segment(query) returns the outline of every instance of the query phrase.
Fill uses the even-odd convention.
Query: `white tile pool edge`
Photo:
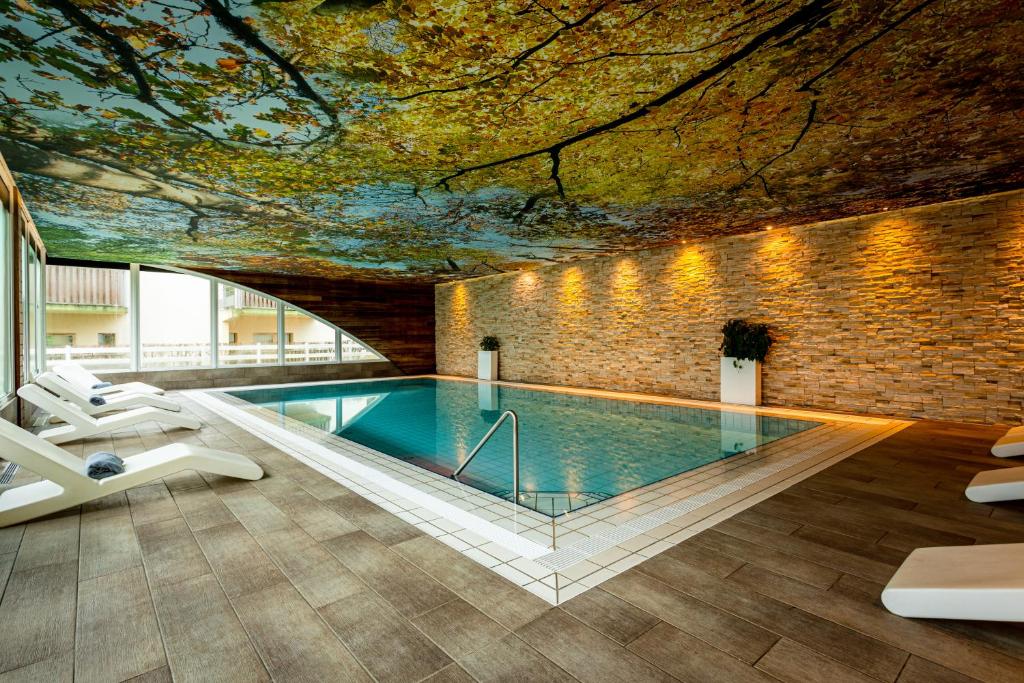
[[[911,424],[907,422],[850,416],[835,420],[833,415],[802,410],[757,410],[766,414],[788,413],[786,417],[803,417],[863,427],[834,445],[827,437],[824,446],[815,442],[809,454],[805,449],[682,500],[679,505],[666,506],[587,539],[553,550],[398,480],[356,459],[363,450],[422,473],[422,469],[333,435],[333,440],[353,446],[343,454],[334,443],[330,448],[253,415],[246,402],[230,397],[247,408],[234,405],[219,390],[183,392],[191,399],[235,423],[317,471],[411,523],[469,557],[555,605],[564,601],[777,492]],[[508,508],[521,510],[524,518],[538,514],[496,498]],[[814,432],[820,427],[771,443],[782,444]],[[734,407],[700,402],[700,407],[732,411]],[[683,477],[726,461],[721,461],[678,476]],[[658,402],[676,403],[663,397],[650,397]],[[305,429],[317,430],[285,417]],[[346,382],[319,382],[307,384],[329,384]],[[448,482],[446,478],[426,473]]]

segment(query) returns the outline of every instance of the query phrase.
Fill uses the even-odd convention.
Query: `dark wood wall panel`
[[[432,284],[379,282],[344,280],[204,269],[200,271],[271,295],[309,311],[340,327],[382,354],[405,374],[432,373],[435,367],[434,324],[434,292]]]

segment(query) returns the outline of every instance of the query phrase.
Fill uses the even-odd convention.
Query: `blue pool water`
[[[515,410],[520,420],[520,472],[522,504],[552,516],[574,510],[817,426],[816,422],[732,412],[607,399],[450,380],[406,379],[311,386],[235,391],[232,395],[424,468],[450,476],[505,409]],[[506,422],[462,474],[459,481],[511,501],[511,421]]]

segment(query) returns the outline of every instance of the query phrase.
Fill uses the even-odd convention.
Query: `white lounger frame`
[[[28,384],[18,389],[17,394],[22,398],[65,422],[67,424],[42,430],[37,436],[57,444],[110,432],[150,421],[169,426],[198,430],[202,423],[195,417],[182,413],[177,413],[150,406],[131,409],[111,416],[94,417],[85,413],[75,404],[61,399],[39,386]]]
[[[90,393],[103,395],[120,392],[137,393],[163,394],[164,390],[160,388],[140,382],[130,382],[118,384],[98,389],[92,387],[105,381],[71,360],[54,364],[51,368],[53,372],[71,383],[79,386],[82,390]]]
[[[65,400],[75,404],[83,410],[86,414],[95,416],[115,411],[146,406],[150,406],[172,411],[180,411],[180,404],[164,396],[138,393],[121,393],[109,395],[103,397],[106,401],[106,405],[94,406],[89,399],[94,394],[88,393],[54,373],[46,372],[35,377],[34,382]]]
[[[881,598],[885,607],[898,616],[919,618],[983,620],[1022,622],[1024,618],[1024,543],[925,548],[916,549],[907,558],[882,592]]]
[[[5,458],[43,477],[43,481],[12,488],[0,494],[0,527],[16,524],[162,478],[184,470],[194,470],[251,480],[262,478],[264,472],[258,465],[242,455],[180,443],[160,447],[125,459],[125,473],[95,481],[84,474],[84,462],[55,445],[4,420],[0,420],[0,452]]]
[[[991,447],[991,454],[998,457],[1014,457],[1024,455],[1024,429],[1020,428],[1011,429]]]

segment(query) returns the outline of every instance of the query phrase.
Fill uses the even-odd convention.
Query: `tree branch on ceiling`
[[[471,173],[499,167],[536,157],[549,156],[552,163],[551,179],[555,181],[560,191],[564,190],[559,175],[559,161],[561,151],[586,140],[596,137],[655,112],[661,107],[720,75],[773,41],[782,39],[795,33],[804,34],[822,26],[823,21],[836,10],[835,0],[815,0],[802,7],[774,25],[758,34],[741,47],[660,95],[626,114],[549,145],[499,159],[459,169],[441,178],[434,186],[451,191],[450,183]]]
[[[314,102],[330,121],[332,126],[337,126],[338,112],[334,105],[326,100],[309,82],[297,66],[278,52],[261,38],[258,32],[240,17],[236,16],[223,4],[218,0],[201,0],[202,6],[208,9],[222,27],[248,46],[266,57],[285,73],[290,78],[294,88],[301,96]]]

